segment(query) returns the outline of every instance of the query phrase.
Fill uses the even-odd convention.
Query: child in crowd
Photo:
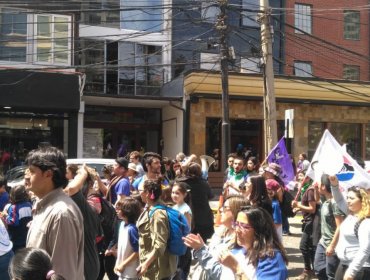
[[[183,214],[186,218],[190,229],[191,228],[192,218],[192,212],[190,206],[184,201],[187,200],[188,202],[188,192],[185,183],[181,182],[175,182],[173,186],[171,196],[175,206],[171,207]],[[189,247],[185,254],[179,258],[177,275],[178,274],[181,279],[187,279],[187,276],[189,273],[191,262],[191,252]]]
[[[174,205],[172,208],[178,211],[183,214],[186,218],[188,222],[189,228],[191,228],[192,217],[192,213],[191,209],[187,203],[186,204],[185,200],[189,200],[187,196],[188,196],[187,189],[185,184],[181,182],[177,182],[173,184],[171,196],[174,203]]]
[[[278,182],[276,180],[272,179],[267,179],[266,182],[266,186],[268,194],[272,202],[273,215],[273,219],[277,233],[277,234],[279,238],[281,242],[282,240],[282,215],[281,211],[280,204],[277,197],[277,190],[279,190],[280,186]]]
[[[65,280],[65,278],[55,273],[52,269],[52,265],[50,257],[47,252],[41,249],[31,248],[23,248],[18,251],[13,258],[10,265],[9,269],[9,273],[11,278],[17,280],[42,280],[46,279],[57,280]]]
[[[136,223],[141,213],[142,208],[138,200],[130,197],[126,197],[123,201],[119,201],[116,206],[117,216],[124,221],[120,223],[119,233],[117,251],[117,257],[116,264],[114,270],[117,275],[118,275],[120,280],[129,279],[138,279],[138,275],[136,269],[139,265],[138,242],[139,237],[138,230],[136,226]]]
[[[8,210],[8,212],[3,214],[5,221],[8,226],[9,235],[13,243],[13,251],[15,252],[19,249],[25,247],[28,230],[27,224],[32,220],[32,205],[30,201],[30,198],[24,186],[22,184],[11,189],[10,194],[10,199],[11,205]]]

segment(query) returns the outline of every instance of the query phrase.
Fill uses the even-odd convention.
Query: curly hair
[[[360,220],[370,217],[370,200],[369,196],[365,190],[359,187],[352,187],[348,189],[348,192],[352,192],[360,199],[361,203],[361,209],[357,215]]]

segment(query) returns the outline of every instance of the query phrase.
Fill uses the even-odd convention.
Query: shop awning
[[[328,80],[282,76],[275,76],[275,96],[277,101],[332,104],[343,104],[353,105],[370,106],[370,82],[357,82],[341,80]],[[185,75],[184,80],[184,94],[190,96],[190,95],[214,97],[221,96],[222,90],[220,73],[197,71]],[[247,98],[263,98],[263,77],[260,75],[236,73],[229,73],[229,93],[230,97]]]
[[[9,107],[13,110],[35,110],[48,111],[53,110],[63,112],[74,111],[78,111],[80,106],[80,99],[83,88],[84,74],[73,72],[63,72],[39,70],[7,69],[2,69],[0,72],[0,107]]]

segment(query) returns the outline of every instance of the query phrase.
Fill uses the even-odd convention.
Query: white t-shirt
[[[0,218],[0,256],[2,256],[9,252],[12,248],[13,246],[12,242],[11,242],[6,228],[2,220]]]
[[[192,215],[192,213],[191,209],[188,204],[184,202],[183,204],[179,205],[174,205],[172,208],[178,211],[184,215],[187,213],[191,215]]]

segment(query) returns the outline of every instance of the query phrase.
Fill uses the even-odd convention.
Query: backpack
[[[97,194],[91,194],[91,196],[99,197],[100,201],[102,210],[101,211],[99,215],[98,214],[104,237],[108,243],[111,239],[113,235],[115,222],[116,220],[116,212],[112,204],[106,199],[101,195]]]
[[[159,209],[166,210],[167,216],[168,216],[169,226],[170,231],[168,240],[167,247],[170,253],[174,255],[181,256],[186,253],[187,247],[184,243],[182,239],[184,237],[190,233],[190,229],[186,218],[183,214],[176,210],[172,208],[162,205],[155,205],[149,213],[149,217],[153,217],[152,216],[155,210]]]
[[[294,217],[295,215],[295,213],[293,211],[291,204],[294,199],[294,198],[288,191],[284,190],[283,195],[283,199],[280,205],[282,213],[287,217]]]

